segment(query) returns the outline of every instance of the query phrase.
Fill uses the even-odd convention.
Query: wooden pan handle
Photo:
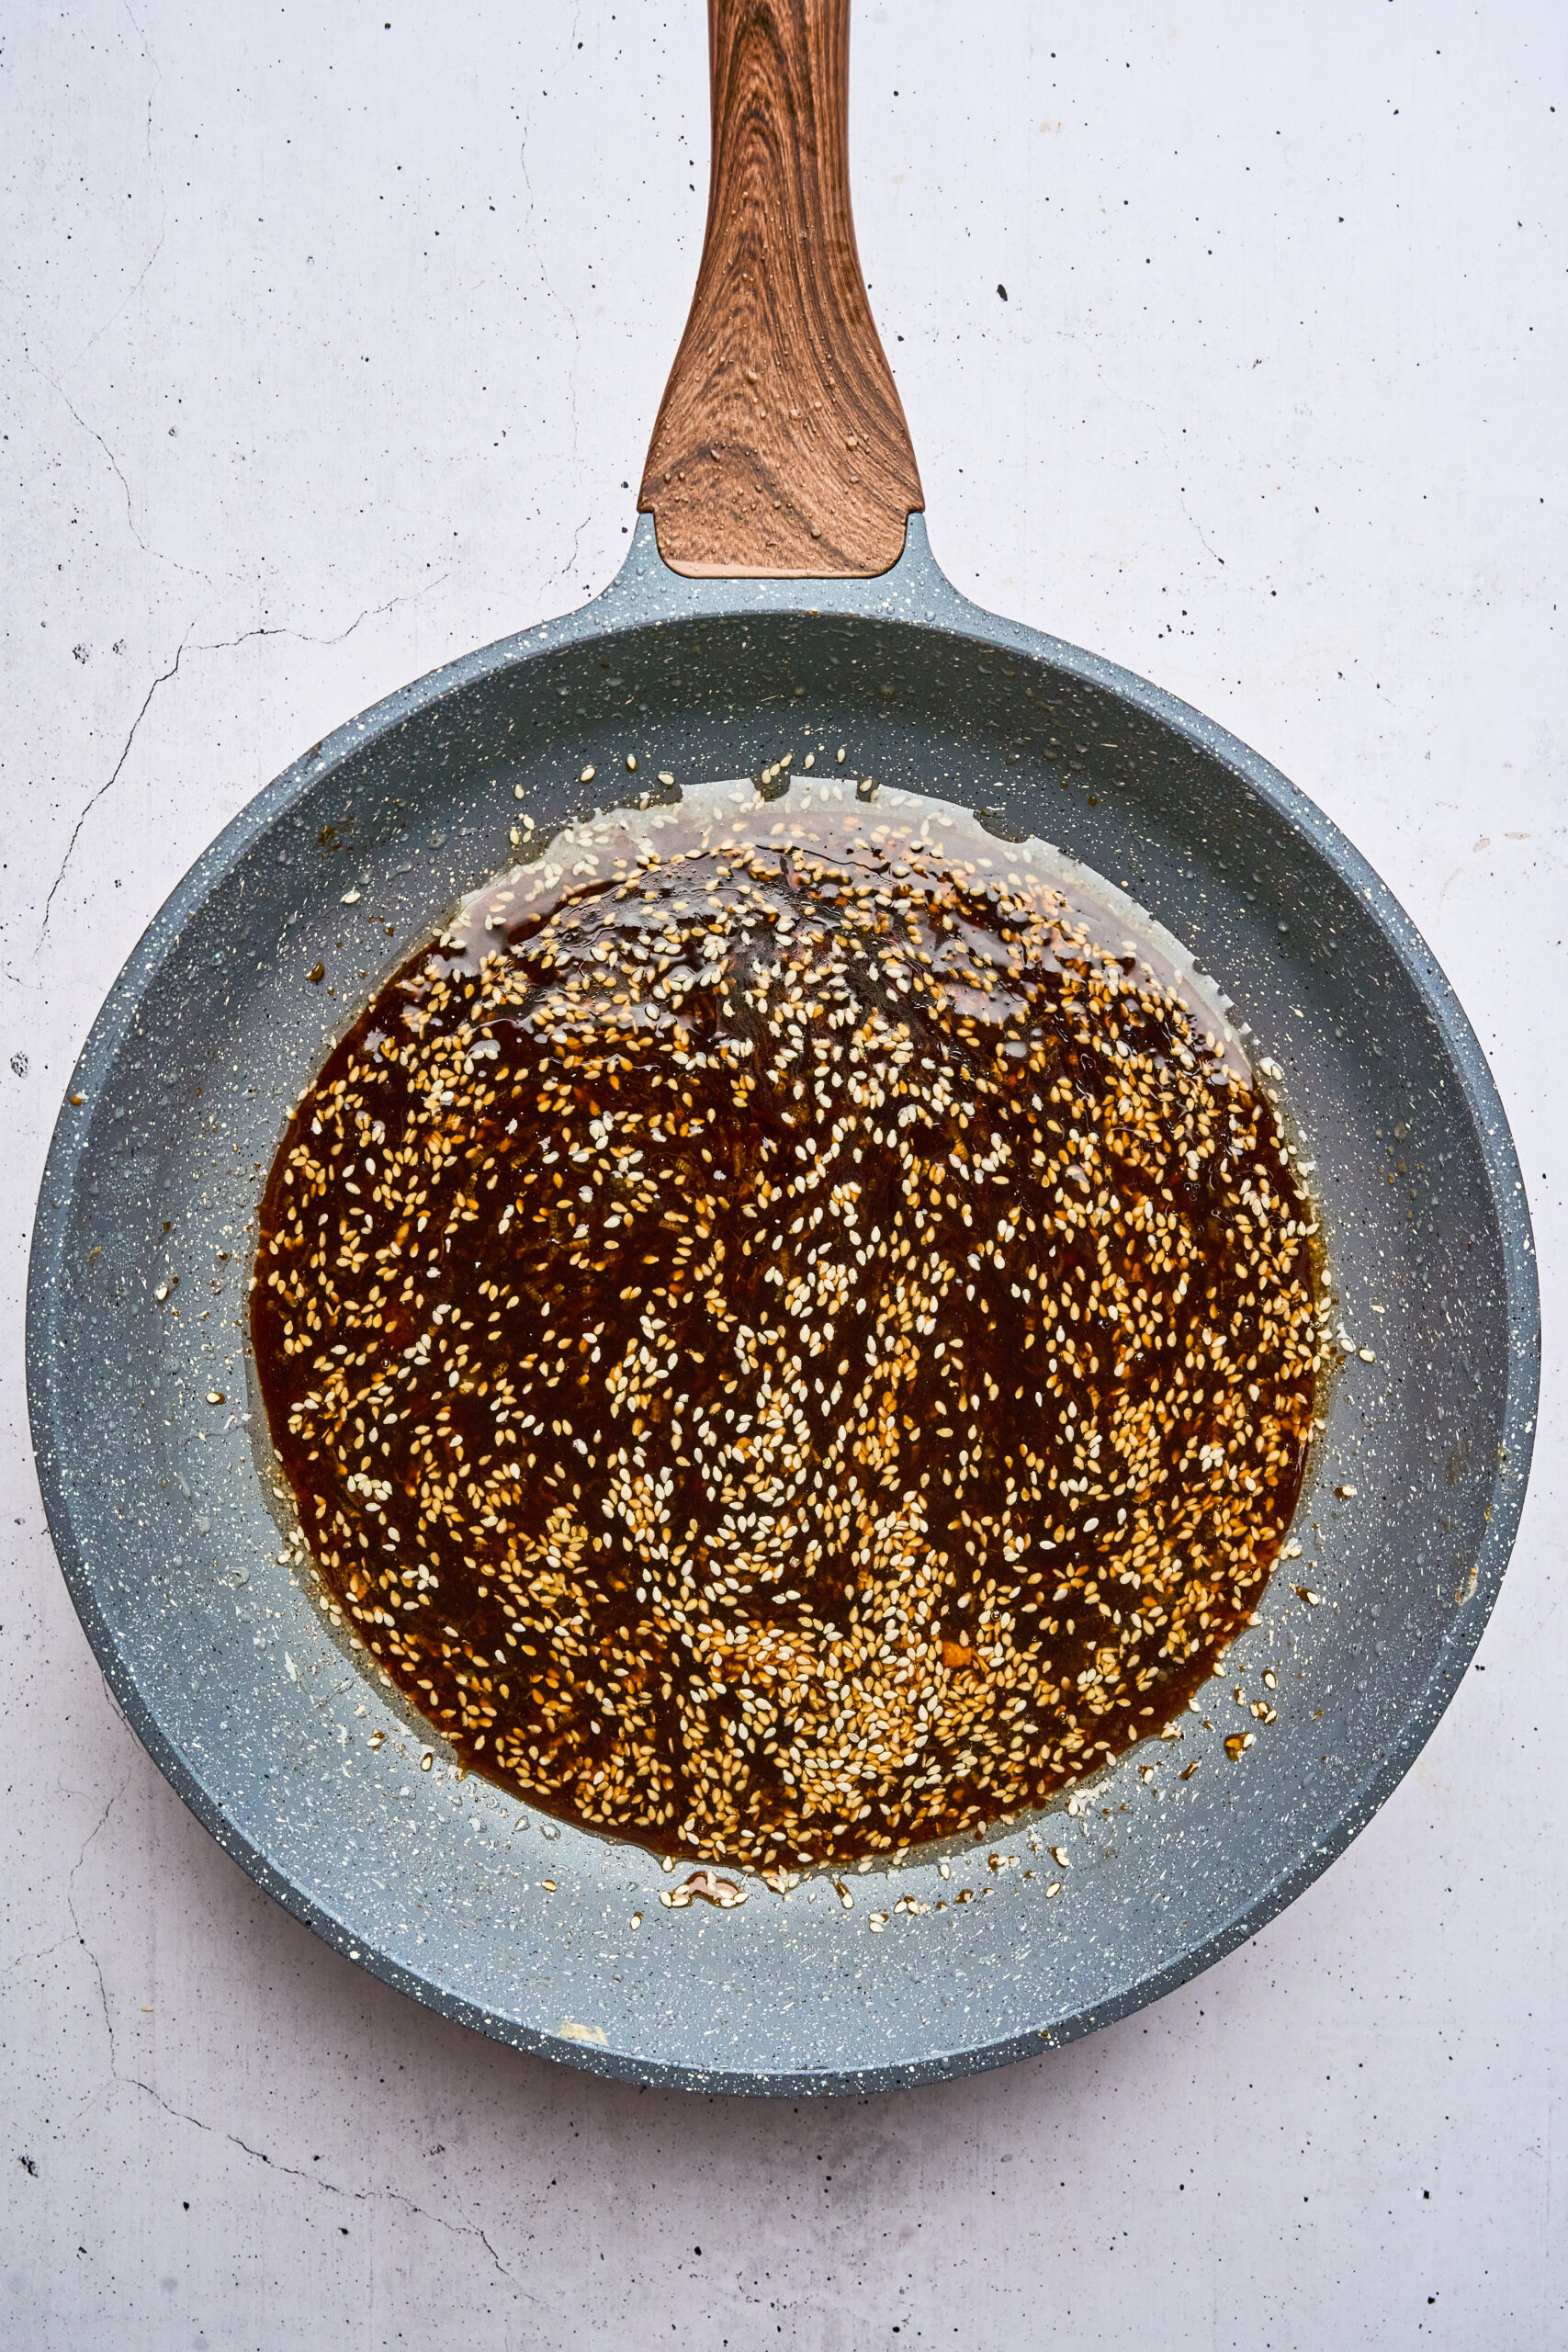
[[[705,240],[691,311],[655,425],[637,504],[653,514],[660,556],[673,570],[694,576],[875,576],[899,559],[908,514],[925,503],[904,414],[870,310],[853,233],[847,161],[849,0],[709,0],[713,156]]]

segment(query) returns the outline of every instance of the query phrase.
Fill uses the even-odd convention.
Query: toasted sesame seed
[[[462,1760],[545,1810],[701,1866],[660,1902],[732,1906],[716,1860],[759,1869],[784,1893],[808,1864],[860,1866],[1016,1815],[1168,1724],[1255,1613],[1300,1492],[1321,1352],[1311,1206],[1282,1152],[1269,1098],[1156,947],[1100,939],[1092,918],[976,824],[934,802],[886,821],[850,780],[815,778],[781,802],[653,808],[629,847],[626,811],[588,822],[475,896],[440,939],[409,960],[338,1046],[292,1117],[265,1198],[252,1326],[267,1415],[329,1615]]]

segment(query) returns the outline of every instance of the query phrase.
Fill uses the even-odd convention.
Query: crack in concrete
[[[164,177],[153,158],[153,108],[163,74],[145,35],[127,0],[121,0],[146,63],[151,67],[152,77],[146,103],[146,153],[149,174],[159,196],[160,227],[152,250],[123,300],[75,355],[78,362],[127,311],[135,299],[162,250],[167,235],[167,198]]]
[[[27,1965],[36,1965],[51,1957],[64,1945],[73,1940],[72,1933],[67,1931],[49,1945],[37,1951],[27,1951],[15,1955],[8,1964],[8,1969],[11,1973]]]
[[[89,814],[118,781],[131,750],[137,733],[158,690],[176,675],[188,640],[188,635],[181,639],[171,666],[154,677],[133,720],[118,757],[108,777],[93,792],[76,818],[60,866],[47,894],[35,956],[41,952],[47,937],[52,904]]]
[[[1170,438],[1168,424],[1156,403],[1122,392],[1130,405],[1143,406],[1153,421],[1156,436],[1163,449],[1173,476],[1179,469],[1179,458]],[[1189,505],[1184,486],[1179,482],[1177,494],[1180,512],[1206,553],[1222,568],[1225,568],[1225,560],[1212,544]],[[1096,372],[1103,385],[1107,381],[1102,365],[1097,355],[1095,359]]]
[[[95,1951],[83,1934],[74,1899],[74,1881],[85,1862],[87,1852],[106,1825],[112,1810],[129,1790],[132,1775],[129,1771],[105,1805],[96,1824],[84,1841],[65,1883],[64,1900],[79,1946],[85,1951],[95,1973],[108,2046],[110,2073],[117,2075],[115,2034],[102,1969]]]
[[[400,605],[419,600],[443,583],[449,575],[445,572],[418,589],[389,598],[378,606],[363,609],[346,628],[333,635],[321,636],[286,626],[263,625],[229,639],[193,642],[188,630],[177,648],[173,663],[152,680],[109,776],[91,795],[78,814],[55,877],[48,892],[35,955],[41,951],[47,937],[53,899],[60,888],[88,816],[118,780],[124,768],[137,733],[159,688],[175,678],[186,653],[214,653],[235,649],[254,639],[287,637],[315,647],[332,647],[342,643],[367,620],[384,616]]]
[[[121,489],[125,503],[127,526],[136,545],[150,558],[168,564],[188,577],[200,581],[211,595],[218,592],[210,576],[197,568],[189,566],[148,542],[137,525],[129,479],[112,447],[103,435],[82,415],[60,382],[23,346],[23,358],[59,398],[78,427],[97,443]]]
[[[1157,439],[1165,452],[1172,475],[1179,469],[1179,457],[1172,443],[1166,420],[1156,403],[1132,396],[1130,404],[1145,407],[1153,421]],[[1184,486],[1178,482],[1178,502],[1183,516],[1206,553],[1222,568],[1225,568],[1225,560],[1212,544],[1189,506]],[[1105,381],[1103,368],[1097,356],[1095,364],[1101,381]]]
[[[475,2238],[483,2245],[499,2275],[531,2301],[538,2302],[503,2261],[481,2223],[456,2222],[420,2204],[406,2193],[389,2187],[376,2188],[348,2188],[303,2167],[279,2161],[236,2133],[174,2105],[152,2085],[137,2075],[122,2075],[110,2064],[116,2083],[142,2091],[170,2117],[230,2143],[249,2157],[287,2177],[301,2181],[317,2192],[357,2203],[391,2202],[456,2236]]]
[[[592,519],[591,515],[578,525],[574,532],[571,551],[567,562],[557,576],[565,579],[575,573],[578,554],[581,537]]]
[[[421,2205],[415,2199],[394,2188],[347,2188],[300,2166],[279,2161],[234,2132],[175,2106],[144,2077],[120,2071],[117,2039],[102,1965],[83,1930],[74,1898],[74,1881],[113,1810],[130,1789],[133,1774],[130,1771],[107,1799],[96,1824],[85,1838],[65,1883],[65,1902],[78,1947],[85,1953],[96,1983],[107,2041],[110,2078],[118,2086],[141,2091],[175,2120],[227,2141],[249,2157],[324,2193],[355,2203],[391,2202],[457,2236],[475,2238],[482,2245],[499,2275],[531,2301],[537,2301],[506,2266],[484,2227],[477,2222],[457,2222]],[[29,1956],[41,1959],[71,1939],[64,1935],[44,1953]]]
[[[290,638],[299,642],[319,647],[332,647],[343,643],[367,621],[384,616],[400,605],[420,600],[443,583],[450,575],[444,572],[416,590],[392,596],[378,606],[363,609],[344,629],[330,635],[317,635],[288,625],[261,625],[229,639],[191,643],[189,650],[194,653],[209,653],[231,650],[256,639]]]
[[[1201,526],[1188,506],[1184,489],[1179,485],[1178,496],[1182,514],[1199,539],[1205,551],[1224,569],[1226,560],[1210,542]]]

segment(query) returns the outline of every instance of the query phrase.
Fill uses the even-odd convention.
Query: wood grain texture
[[[705,241],[691,311],[655,425],[637,505],[654,515],[660,555],[674,570],[698,576],[874,576],[902,553],[908,514],[924,506],[920,482],[900,401],[870,311],[852,229],[847,155],[849,0],[709,0],[713,152]]]

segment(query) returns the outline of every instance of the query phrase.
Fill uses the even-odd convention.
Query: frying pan
[[[710,0],[715,146],[707,242],[692,316],[659,418],[626,567],[595,603],[439,670],[319,742],[241,813],[172,894],[117,980],[77,1065],[44,1175],[28,1281],[28,1375],[33,1439],[51,1531],[73,1599],[114,1694],[172,1785],[254,1879],[331,1943],[422,2002],[509,2043],[633,2080],[795,2095],[908,2084],[1005,2062],[1122,2017],[1217,1960],[1304,1889],[1368,1820],[1430,1735],[1483,1629],[1518,1520],[1533,1429],[1539,1323],[1528,1210],[1506,1125],[1478,1044],[1433,957],[1375,874],[1298,789],[1224,731],[1127,672],[968,604],[931,558],[903,416],[868,311],[851,228],[845,158],[848,0]],[[660,1903],[678,1883],[637,1847],[558,1826],[433,1752],[423,1727],[347,1660],[278,1552],[249,1403],[244,1315],[256,1202],[286,1116],[335,1033],[457,896],[509,862],[525,815],[541,833],[635,791],[750,775],[820,742],[862,783],[964,800],[1003,835],[1036,834],[1134,894],[1236,1002],[1259,1068],[1310,1139],[1341,1348],[1287,1562],[1181,1739],[1138,1748],[1065,1808],[951,1855],[853,1878],[852,1908],[820,1879],[781,1897],[753,1880],[732,1908]],[[1232,1675],[1251,1690],[1274,1667],[1278,1717],[1233,1761]]]

